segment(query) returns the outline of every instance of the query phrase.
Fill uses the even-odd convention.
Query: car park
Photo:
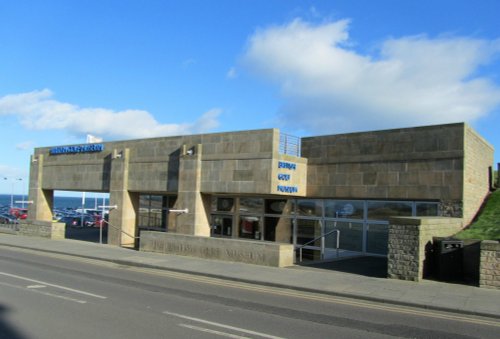
[[[65,216],[61,218],[58,222],[65,223],[66,227],[90,227],[94,226],[95,221],[93,217],[92,216],[84,215],[82,219],[82,216]],[[82,220],[83,222],[83,226],[82,225]]]
[[[18,220],[14,217],[10,215],[3,214],[1,215],[0,216],[0,224],[18,224]]]

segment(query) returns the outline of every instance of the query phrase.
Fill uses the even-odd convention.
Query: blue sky
[[[84,143],[88,133],[109,141],[161,136],[277,127],[284,132],[299,136],[307,136],[457,122],[468,122],[497,149],[495,163],[500,161],[500,29],[498,22],[500,0],[407,0],[353,0],[321,1],[265,0],[101,1],[3,0],[0,4],[0,129],[2,137],[0,152],[0,193],[27,193],[30,155],[35,147]]]

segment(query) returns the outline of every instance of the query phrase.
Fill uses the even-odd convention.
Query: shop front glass
[[[367,237],[366,244],[366,252],[374,254],[386,255],[388,247],[388,223],[368,223],[367,226],[366,239]]]
[[[212,221],[211,226],[212,236],[217,237],[232,237],[232,218],[231,216],[223,215],[212,215]]]

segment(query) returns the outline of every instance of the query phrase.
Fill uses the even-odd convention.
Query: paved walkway
[[[295,266],[287,268],[277,268],[210,260],[179,256],[135,251],[113,246],[73,240],[54,240],[5,234],[0,233],[0,245],[57,253],[108,261],[128,265],[154,268],[220,278],[270,286],[286,287],[287,288],[382,302],[393,304],[406,305],[431,309],[494,317],[500,319],[500,291],[469,286],[431,281],[412,282],[366,276],[302,266]]]

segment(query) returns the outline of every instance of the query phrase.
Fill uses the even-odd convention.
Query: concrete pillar
[[[109,215],[108,238],[108,244],[126,247],[135,247],[135,237],[137,236],[136,219],[139,206],[139,194],[129,192],[128,188],[129,168],[130,152],[128,148],[123,150],[114,150],[112,158],[111,168],[110,189],[110,206],[116,206],[116,209],[110,209]]]
[[[175,221],[177,233],[210,237],[210,226],[208,214],[210,201],[208,196],[202,196],[200,191],[201,185],[201,171],[202,163],[201,159],[202,153],[202,144],[194,146],[183,145],[181,151],[179,167],[178,197],[175,205],[175,209],[188,209],[187,213],[178,214]]]
[[[44,156],[39,154],[37,157],[33,156],[31,157],[30,168],[30,175],[29,186],[28,201],[33,202],[28,205],[28,220],[48,221],[52,222],[53,196],[53,190],[43,190],[42,187],[43,170]]]

